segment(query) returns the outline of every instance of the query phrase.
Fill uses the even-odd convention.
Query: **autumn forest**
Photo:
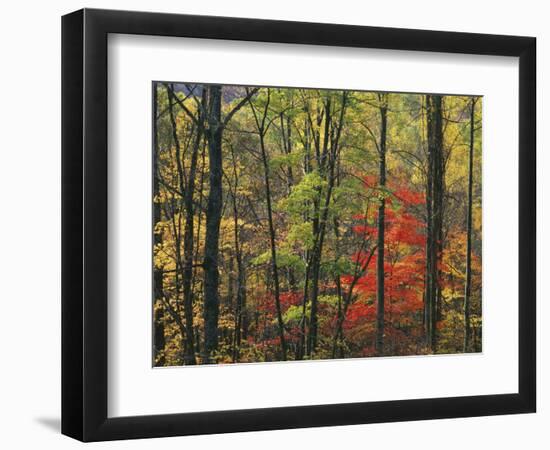
[[[469,96],[153,82],[153,366],[170,366],[481,352],[482,346],[481,274],[482,98]]]

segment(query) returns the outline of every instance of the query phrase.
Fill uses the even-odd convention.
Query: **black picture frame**
[[[536,38],[527,37],[430,31],[234,18],[84,9],[62,17],[62,433],[83,441],[91,441],[341,425],[535,412],[536,406],[536,85]],[[107,38],[110,33],[353,47],[519,57],[519,293],[519,384],[517,393],[460,397],[285,407],[109,418],[107,414],[108,387],[107,374],[107,192]]]

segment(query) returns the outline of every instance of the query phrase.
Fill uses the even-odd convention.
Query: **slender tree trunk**
[[[311,307],[309,325],[309,332],[307,344],[307,354],[311,356],[315,351],[317,345],[318,323],[318,307],[319,285],[320,268],[326,224],[322,222],[326,219],[326,209],[322,209],[322,190],[319,188],[319,195],[314,202],[313,229],[315,240],[310,266],[311,270]],[[317,131],[315,141],[316,156],[319,173],[323,178],[328,176],[330,185],[328,195],[324,205],[328,210],[328,205],[330,201],[331,192],[334,181],[327,170],[327,165],[332,165],[331,172],[333,175],[335,160],[327,161],[329,157],[329,148],[332,154],[333,149],[329,147],[329,139],[331,124],[331,101],[329,96],[324,104],[323,113],[317,113]],[[320,127],[324,116],[323,146],[321,150],[321,138]]]
[[[471,330],[470,317],[471,282],[472,275],[471,264],[472,240],[472,216],[473,198],[472,194],[473,188],[473,171],[474,149],[474,125],[475,99],[472,97],[470,109],[470,132],[469,155],[468,184],[468,200],[467,223],[467,238],[466,261],[465,291],[464,300],[464,336],[463,351],[467,353],[470,349]]]
[[[437,351],[437,306],[439,286],[439,269],[441,257],[442,220],[443,180],[443,146],[442,123],[442,96],[426,96],[428,139],[428,169],[427,192],[427,229],[426,260],[426,292],[425,296],[426,330],[427,344],[433,353]]]
[[[185,220],[183,242],[183,263],[179,257],[183,288],[183,303],[185,323],[184,364],[189,365],[196,364],[194,345],[193,300],[192,284],[193,280],[194,224],[194,209],[193,205],[197,162],[199,149],[202,139],[202,117],[199,117],[199,121],[196,127],[196,135],[192,150],[188,181],[186,186],[181,151],[173,105],[176,100],[173,86],[167,87],[169,104],[169,111],[173,137],[176,149],[176,159],[180,193],[183,197],[183,202],[185,210]],[[178,256],[180,252],[179,246],[177,250]]]
[[[238,275],[237,276],[237,290],[235,310],[235,331],[233,347],[233,362],[239,361],[241,341],[243,334],[242,330],[244,322],[245,322],[244,317],[246,314],[246,279],[245,270],[242,259],[242,256],[238,239],[237,237],[235,244],[239,245],[239,249],[236,254]]]
[[[432,161],[433,157],[431,122],[432,119],[430,110],[431,104],[429,96],[425,96],[426,108],[426,123],[428,147],[428,158],[426,175],[426,240],[425,259],[426,263],[425,267],[424,294],[424,329],[426,341],[426,346],[429,346],[431,342],[431,318],[432,284],[433,286],[432,277],[433,254],[432,249],[433,245],[432,218],[432,205],[433,201],[432,197],[433,187],[433,165]]]
[[[319,161],[320,165],[320,173],[326,177],[328,186],[324,200],[324,204],[319,197],[320,206],[315,215],[319,217],[316,230],[314,221],[314,234],[317,230],[311,263],[312,272],[311,287],[312,294],[311,301],[310,330],[308,342],[308,355],[314,355],[317,346],[318,332],[318,322],[317,311],[319,291],[319,281],[321,261],[323,252],[323,246],[326,233],[329,209],[332,198],[332,194],[336,179],[335,172],[339,149],[339,144],[347,103],[347,94],[343,91],[340,112],[337,124],[333,122],[330,97],[325,104],[325,124],[323,148]],[[317,147],[320,148],[319,142]]]
[[[445,194],[443,132],[443,124],[442,97],[438,95],[435,99],[435,135],[437,152],[435,162],[436,166],[436,170],[434,198],[434,226],[436,230],[436,257],[435,278],[436,282],[435,287],[435,303],[433,325],[433,342],[432,346],[435,353],[437,351],[438,339],[437,323],[442,320],[443,315],[442,306],[442,272],[441,265],[443,252],[444,238],[443,226],[444,222],[444,194]]]
[[[208,90],[208,128],[207,133],[209,161],[209,181],[210,187],[207,206],[205,239],[204,248],[204,323],[205,333],[203,353],[203,363],[208,364],[213,363],[212,354],[217,350],[218,342],[219,294],[218,290],[219,282],[218,262],[219,256],[219,240],[222,204],[222,134],[221,111],[221,85],[209,85]]]
[[[290,117],[285,118],[283,113],[281,113],[280,118],[280,124],[282,132],[282,141],[283,147],[285,154],[290,155],[292,152],[292,125]],[[287,195],[290,195],[294,184],[294,178],[292,165],[293,164],[289,163],[287,169],[286,175],[287,179]]]
[[[174,111],[174,102],[177,100],[173,85],[166,84],[166,88],[168,96],[168,108],[172,134],[172,139],[175,149],[175,153],[174,157],[176,161],[178,186],[180,196],[184,196],[186,188],[184,181],[185,178],[182,159],[182,152],[177,128],[176,115]],[[176,275],[175,279],[176,283],[175,289],[176,295],[176,306],[179,302],[180,284],[180,273],[183,280],[184,276],[184,264],[181,252],[181,224],[182,202],[178,200],[178,207],[177,224],[176,219],[175,198],[172,196],[172,222],[174,238],[176,258]],[[189,336],[186,328],[183,324],[180,316],[179,319],[183,349],[183,361],[186,362],[188,352]],[[184,301],[184,317],[185,315],[185,299]],[[175,312],[180,313],[179,307]]]
[[[338,273],[335,277],[334,281],[336,286],[337,300],[337,305],[336,328],[333,336],[332,349],[332,359],[336,358],[337,351],[340,350],[340,355],[343,359],[343,346],[341,341],[343,333],[343,296],[342,286],[340,274]],[[339,226],[339,220],[336,215],[333,220],[334,233],[335,245],[334,243],[335,251],[335,261],[338,262],[340,255],[340,247],[339,243],[340,237]],[[339,186],[339,173],[337,179],[337,186]],[[338,167],[338,173],[339,171],[339,165]]]
[[[318,321],[318,306],[319,286],[320,264],[322,249],[322,243],[319,241],[323,238],[318,231],[319,235],[318,237],[319,243],[313,251],[313,257],[311,263],[311,269],[312,273],[311,282],[311,305],[309,325],[310,323],[307,349],[307,354],[311,356],[314,354],[317,343]]]
[[[301,308],[302,308],[301,314],[299,339],[296,352],[296,360],[301,360],[305,357],[306,343],[307,309],[307,304],[309,297],[309,282],[310,268],[309,264],[310,258],[309,251],[305,250],[303,259],[305,264],[305,276]],[[304,140],[303,138],[304,154],[303,165],[305,174],[311,173],[311,153],[310,124],[308,120],[304,118]],[[305,201],[303,219],[305,223],[310,221],[309,213],[310,201]]]
[[[163,267],[154,267],[154,304],[156,305],[154,316],[154,366],[164,366],[165,362],[164,352],[165,348],[164,319],[164,306],[161,299],[164,297],[163,286]],[[155,82],[154,88],[153,123],[153,146],[154,150],[153,171],[153,193],[154,197],[153,210],[153,222],[154,248],[161,246],[163,241],[162,232],[156,229],[156,225],[161,221],[161,205],[158,197],[160,193],[158,172],[159,152],[157,113],[158,109],[158,86]]]
[[[280,289],[278,269],[276,254],[276,247],[275,230],[273,220],[271,197],[271,189],[270,185],[268,163],[264,140],[263,129],[260,132],[260,143],[264,172],[264,174],[268,219],[269,235],[270,239],[271,259],[275,301],[279,335],[281,348],[282,358],[284,362],[287,358],[287,351],[284,333],[284,326],[280,302]]]
[[[376,332],[375,349],[377,356],[384,355],[384,299],[385,289],[384,284],[385,280],[384,263],[385,237],[385,191],[381,195],[378,211],[377,236],[377,299]],[[381,123],[380,124],[379,163],[379,185],[383,191],[386,185],[386,144],[387,122],[387,96],[379,97],[381,103],[380,110]]]
[[[304,288],[302,302],[302,312],[300,324],[300,338],[298,343],[296,359],[299,360],[303,359],[305,355],[306,345],[306,336],[307,314],[307,303],[309,296],[309,272],[310,274],[309,265],[309,258],[306,254],[306,264],[305,273]]]
[[[340,346],[340,354],[343,358],[343,351],[341,348],[341,344],[338,340],[343,338],[343,324],[350,304],[351,304],[355,287],[360,278],[365,275],[371,260],[377,247],[376,245],[371,248],[368,256],[363,264],[361,266],[357,261],[354,271],[354,275],[347,292],[343,299],[343,303],[341,312],[338,317],[338,321],[336,327],[336,331],[333,337],[332,350],[333,358],[336,356],[337,346]],[[360,252],[364,252],[365,248],[366,240],[364,240],[361,246]]]
[[[201,154],[201,162],[200,177],[197,196],[200,207],[198,213],[195,240],[196,244],[194,254],[194,261],[198,261],[202,250],[200,244],[203,221],[204,187],[206,167],[207,140],[203,139]],[[202,271],[203,269],[198,263],[193,269],[193,285],[192,287],[193,295],[198,291],[204,291],[204,282],[202,281],[203,277],[197,276],[198,270]],[[195,332],[195,351],[197,354],[201,354],[201,337],[203,337],[203,331],[196,327]],[[203,104],[206,108],[206,96]]]
[[[442,96],[433,96],[434,112],[434,147],[435,151],[434,160],[434,186],[433,199],[434,203],[433,214],[434,242],[435,240],[434,251],[435,252],[434,259],[435,263],[433,267],[434,293],[434,300],[432,304],[432,340],[431,344],[433,352],[437,352],[437,323],[441,291],[440,272],[442,253],[443,223],[443,207],[444,185],[443,160],[442,112]]]
[[[428,158],[427,193],[427,224],[426,267],[426,300],[425,304],[426,312],[426,339],[428,347],[432,348],[433,334],[433,321],[432,306],[435,302],[434,287],[435,283],[434,276],[435,257],[434,220],[434,168],[435,149],[434,136],[434,124],[433,101],[431,96],[426,96],[427,120]]]
[[[317,237],[312,255],[311,266],[312,275],[311,280],[311,301],[310,324],[310,329],[308,343],[308,354],[313,355],[317,346],[318,322],[318,313],[317,309],[318,305],[320,269],[324,240],[326,233],[326,225],[329,207],[332,196],[332,192],[334,184],[333,167],[329,176],[329,183],[324,201]]]
[[[338,301],[337,306],[337,310],[336,325],[332,341],[332,350],[331,354],[333,359],[337,357],[344,358],[344,342],[343,325],[349,304],[348,297],[344,297],[343,289],[341,279],[341,275],[338,273],[335,278],[335,282]],[[333,221],[335,239],[336,261],[338,261],[340,257],[339,243],[340,237],[339,226],[339,221],[336,216]],[[354,288],[351,288],[349,300],[351,300],[351,294]],[[352,282],[353,286],[356,283]]]
[[[196,135],[192,150],[187,189],[186,189],[184,198],[186,213],[186,218],[184,232],[184,252],[185,258],[183,280],[184,307],[186,322],[186,337],[187,343],[185,359],[186,364],[191,365],[196,365],[194,342],[194,326],[193,297],[193,272],[194,250],[194,197],[198,155],[203,137],[203,121],[202,114],[199,113]],[[204,100],[205,96],[203,93],[203,100],[202,105],[204,105]]]
[[[167,215],[170,219],[172,229],[172,233],[174,241],[175,255],[175,280],[174,291],[175,303],[173,306],[165,300],[164,305],[172,318],[178,326],[180,332],[183,350],[181,354],[181,359],[183,364],[187,345],[185,325],[181,318],[180,297],[181,285],[180,276],[182,272],[181,238],[181,214],[179,214],[181,206],[181,202],[176,200],[175,196],[173,193],[170,201],[171,211]]]
[[[239,180],[236,167],[237,163],[233,149],[231,149],[234,181],[234,188],[229,190],[232,197],[233,211],[233,237],[234,241],[235,257],[237,264],[237,280],[236,297],[234,319],[234,333],[232,345],[232,362],[238,362],[240,355],[241,338],[246,337],[243,330],[247,326],[248,322],[246,309],[246,274],[243,261],[242,248],[238,222],[239,214],[237,203],[237,192],[239,184]]]
[[[249,102],[257,127],[259,137],[260,149],[263,166],[263,171],[266,200],[271,258],[271,265],[273,281],[273,290],[274,294],[279,337],[281,349],[281,360],[287,360],[287,349],[284,331],[284,325],[280,301],[280,286],[278,268],[276,253],[276,244],[275,229],[273,217],[272,200],[272,196],[269,173],[269,166],[267,152],[265,144],[265,135],[269,126],[266,126],[267,115],[270,102],[270,89],[267,87],[266,92],[267,98],[261,117],[257,113],[251,101]]]

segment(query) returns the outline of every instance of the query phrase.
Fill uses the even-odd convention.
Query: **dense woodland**
[[[481,352],[481,98],[477,97],[306,89],[208,85],[154,82],[153,279],[154,365],[159,366],[475,352]]]

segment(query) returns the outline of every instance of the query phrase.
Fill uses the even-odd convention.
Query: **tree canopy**
[[[481,351],[481,103],[480,97],[289,88],[277,88],[154,82],[153,264],[154,366],[476,352]]]

